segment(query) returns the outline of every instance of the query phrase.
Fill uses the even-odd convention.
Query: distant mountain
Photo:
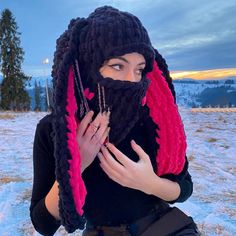
[[[185,78],[181,79],[177,79],[173,80],[175,84],[176,83],[195,83],[193,84],[199,83],[199,81],[189,78]]]
[[[236,106],[234,97],[236,92],[236,81],[233,81],[233,83],[228,84],[229,80],[214,80],[200,81],[197,83],[191,83],[188,81],[186,82],[182,81],[181,83],[174,80],[173,82],[175,87],[177,104],[181,106],[188,107],[194,107],[217,106]],[[222,89],[217,89],[220,87]]]

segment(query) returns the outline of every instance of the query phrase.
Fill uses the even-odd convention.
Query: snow
[[[187,83],[188,81],[192,81],[190,80],[186,80],[181,83],[178,83],[174,81],[174,85],[177,96],[177,104],[186,107],[192,107],[193,104],[199,106],[201,105],[199,101],[197,99],[198,96],[204,89],[209,88],[214,88],[222,86],[230,86],[232,89],[233,92],[236,88],[236,84],[234,81],[234,84],[226,84],[224,83],[228,80],[216,80],[217,84],[210,84],[206,82],[213,82],[211,81],[205,81],[207,80],[199,81],[195,81],[195,83]],[[226,91],[229,93],[231,90]]]
[[[232,112],[228,113],[214,112],[192,112],[187,108],[180,107],[179,110],[182,117],[186,132],[188,145],[187,152],[189,160],[189,168],[194,184],[194,194],[184,203],[175,204],[194,218],[198,225],[202,235],[236,235],[236,149],[235,145],[236,121],[236,113]],[[34,229],[31,223],[29,215],[29,210],[33,173],[32,150],[34,134],[37,122],[47,113],[40,113],[32,112],[24,113],[0,112],[0,236],[18,236],[39,235]],[[67,235],[62,226],[55,235]],[[69,235],[82,235],[77,232]]]

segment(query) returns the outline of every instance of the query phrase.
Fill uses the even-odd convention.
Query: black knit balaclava
[[[88,24],[82,32],[80,36],[78,61],[79,61],[81,76],[85,88],[88,88],[90,93],[94,94],[93,99],[88,100],[89,108],[96,113],[109,110],[111,111],[110,122],[109,126],[111,127],[109,138],[111,142],[117,145],[120,141],[124,139],[128,133],[138,120],[141,114],[142,102],[148,87],[149,81],[145,76],[148,71],[151,71],[154,58],[154,51],[147,33],[138,18],[129,13],[118,11],[120,10],[107,6],[96,9],[86,20]],[[138,82],[114,80],[111,78],[103,78],[99,71],[104,62],[114,57],[121,56],[131,52],[136,52],[142,54],[146,61],[146,66],[142,75],[142,79]]]
[[[80,207],[76,208],[77,205],[84,204],[85,188],[79,171],[73,171],[70,167],[72,156],[69,145],[73,146],[72,151],[76,150],[77,144],[75,131],[77,124],[74,123],[76,109],[78,108],[77,116],[81,121],[80,110],[85,104],[83,97],[84,91],[88,88],[90,93],[94,94],[94,98],[88,101],[89,109],[99,112],[98,93],[98,83],[104,88],[105,98],[105,105],[111,107],[110,127],[110,142],[117,144],[123,139],[138,119],[140,114],[142,99],[145,95],[149,81],[146,77],[146,73],[152,71],[154,59],[154,52],[147,33],[138,18],[129,13],[122,12],[112,7],[104,6],[97,9],[86,18],[79,18],[71,20],[67,30],[61,35],[57,42],[52,73],[53,81],[53,102],[52,107],[54,152],[56,168],[55,172],[57,180],[59,184],[59,210],[61,218],[61,222],[69,233],[78,228],[83,229],[85,223],[85,219]],[[117,81],[107,78],[103,78],[99,72],[104,62],[111,58],[124,55],[133,52],[139,53],[143,55],[146,61],[146,66],[141,81],[137,83],[125,81]],[[79,204],[73,194],[70,181],[75,181],[79,187],[78,192]],[[74,81],[75,97],[69,89],[69,83],[71,77]],[[77,106],[73,113],[70,106],[74,106],[74,99]],[[74,137],[73,142],[69,142],[72,136]],[[79,86],[81,80],[83,89]],[[79,160],[77,155],[75,160]]]

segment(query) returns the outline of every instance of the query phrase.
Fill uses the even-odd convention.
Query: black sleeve
[[[42,119],[37,126],[34,139],[33,152],[33,170],[34,168],[33,185],[30,208],[30,215],[32,223],[36,231],[43,235],[50,236],[54,234],[61,225],[60,221],[57,220],[50,214],[45,205],[45,198],[48,193],[53,185],[55,181],[55,164],[53,154],[53,141],[50,135],[52,131],[51,115],[48,115]]]
[[[177,182],[180,186],[180,194],[178,198],[173,201],[169,201],[168,203],[173,204],[177,202],[183,202],[187,200],[192,194],[193,190],[193,184],[191,176],[188,171],[188,164],[189,164],[186,156],[184,157],[186,158],[185,165],[182,171],[179,175],[175,175],[171,174],[164,175],[161,177]]]

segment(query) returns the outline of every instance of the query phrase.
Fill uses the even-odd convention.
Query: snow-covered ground
[[[187,83],[187,81],[186,81],[182,83],[178,83],[174,81],[174,85],[177,96],[177,104],[186,107],[192,107],[193,103],[194,104],[197,106],[201,106],[201,103],[198,101],[197,100],[198,95],[205,89],[208,88],[214,88],[222,86],[229,86],[229,85],[234,89],[236,89],[236,83],[232,84],[225,84],[225,81],[227,80],[220,80],[216,81],[219,83],[215,84],[209,84],[205,82],[207,81],[196,81],[196,83]]]
[[[192,113],[188,108],[180,108],[180,112],[182,116],[185,127],[188,144],[187,152],[190,163],[190,170],[194,183],[194,192],[190,199],[183,203],[177,205],[187,213],[193,216],[199,227],[203,235],[236,235],[236,131],[236,113]],[[47,113],[6,113],[0,113],[0,236],[25,236],[38,235],[34,230],[29,217],[29,208],[33,174],[32,151],[33,140],[35,128],[38,120]],[[62,226],[55,235],[67,235]],[[80,235],[78,232],[70,235]]]

